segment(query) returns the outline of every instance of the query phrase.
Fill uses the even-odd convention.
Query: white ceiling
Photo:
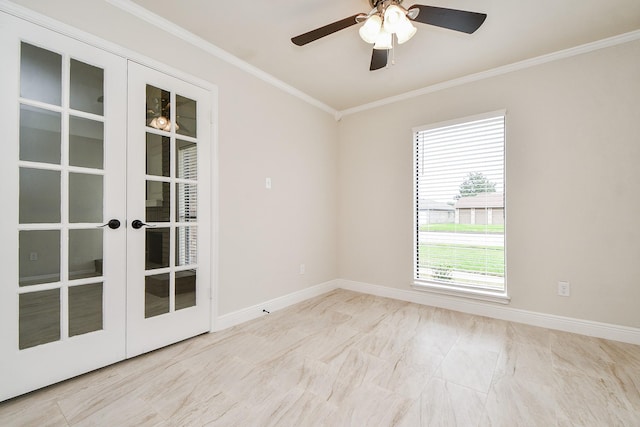
[[[289,38],[354,14],[371,10],[367,0],[312,0],[230,1],[192,0],[178,2],[174,0],[131,0],[137,4],[181,27],[338,111],[343,110],[432,85],[640,29],[640,0],[406,0],[402,5],[422,4],[487,13],[488,17],[482,27],[471,35],[417,23],[418,32],[411,40],[395,49],[395,65],[374,72],[368,71],[372,47],[360,39],[356,25],[301,47],[292,44]]]

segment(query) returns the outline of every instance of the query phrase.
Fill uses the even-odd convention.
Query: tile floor
[[[581,336],[346,291],[338,290],[221,332],[203,335],[0,404],[0,426],[425,426],[640,426],[640,346]]]

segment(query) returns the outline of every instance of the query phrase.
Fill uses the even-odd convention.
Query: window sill
[[[451,296],[460,297],[497,303],[504,304],[510,304],[510,298],[506,292],[500,292],[477,289],[465,288],[450,286],[438,283],[415,281],[412,286],[412,289],[420,291],[428,292]]]

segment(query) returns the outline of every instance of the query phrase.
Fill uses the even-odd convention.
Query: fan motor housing
[[[394,3],[397,4],[401,4],[403,0],[369,0],[369,4],[370,4],[372,8],[384,8],[384,7]]]

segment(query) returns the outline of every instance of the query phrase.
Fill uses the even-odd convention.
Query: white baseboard
[[[342,279],[338,279],[336,284],[339,288],[410,302],[453,310],[467,313],[557,330],[640,345],[640,328],[636,328],[554,315],[512,308],[503,305],[433,293],[393,288]]]
[[[427,292],[399,289],[342,279],[336,279],[230,313],[217,317],[212,331],[219,331],[265,315],[264,309],[270,312],[276,311],[339,288],[388,298],[447,309],[477,315],[525,324],[589,336],[640,345],[640,328],[631,327],[566,317],[543,313],[511,308],[505,305]]]
[[[270,300],[239,310],[224,315],[218,316],[215,320],[212,331],[219,331],[265,315],[264,310],[271,312],[283,309],[292,305],[337,289],[338,280],[333,280],[307,288]]]

